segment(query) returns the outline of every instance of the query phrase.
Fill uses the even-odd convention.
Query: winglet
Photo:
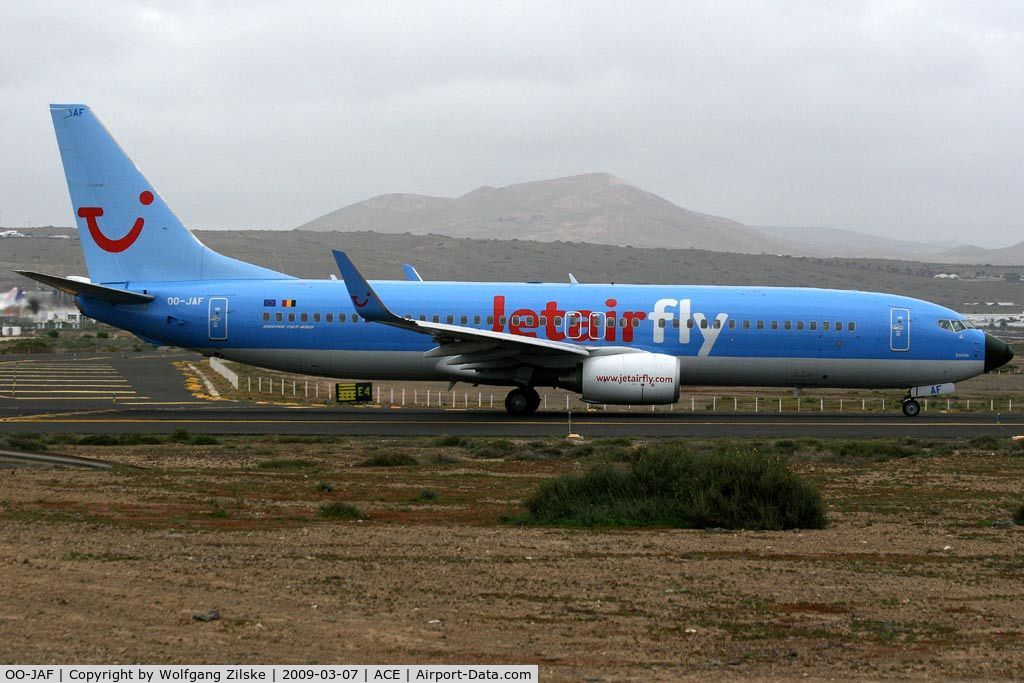
[[[423,281],[423,278],[419,274],[414,266],[409,264],[402,264],[402,267],[405,273],[407,280],[412,281]]]
[[[348,256],[342,251],[332,250],[341,275],[357,313],[368,321],[391,323],[405,323],[403,319],[393,313],[380,299],[367,281],[358,270]]]

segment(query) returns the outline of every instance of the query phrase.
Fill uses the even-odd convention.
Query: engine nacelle
[[[585,360],[582,365],[581,399],[589,403],[628,404],[665,404],[677,402],[680,394],[680,374],[679,359],[670,355],[643,352],[591,357]]]

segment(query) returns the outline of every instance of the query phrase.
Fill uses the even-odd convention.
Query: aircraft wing
[[[450,366],[453,374],[459,374],[459,370],[474,371],[491,371],[521,365],[539,365],[554,367],[574,364],[592,353],[584,346],[475,328],[403,318],[393,313],[383,302],[344,252],[334,250],[333,254],[357,313],[367,320],[430,335],[440,345],[425,354],[429,357],[447,357],[446,365]]]

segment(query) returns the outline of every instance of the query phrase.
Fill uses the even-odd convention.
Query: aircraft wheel
[[[505,400],[505,406],[507,411],[510,415],[521,416],[529,415],[536,411],[540,403],[540,397],[534,389],[528,387],[526,388],[516,388],[509,392]]]
[[[902,410],[905,416],[914,417],[920,413],[920,405],[918,401],[914,399],[905,399],[902,403]]]

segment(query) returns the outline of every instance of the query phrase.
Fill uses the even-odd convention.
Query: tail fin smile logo
[[[369,299],[369,292],[366,296],[361,303],[356,295],[352,295],[351,298],[356,308],[361,309],[367,306]]]
[[[96,219],[104,215],[102,207],[80,207],[77,212],[78,216],[86,219],[87,224],[91,237],[100,248],[111,253],[120,253],[131,247],[141,234],[145,221],[144,217],[138,217],[126,235],[117,239],[108,238],[101,230]],[[145,190],[139,194],[139,200],[142,205],[148,206],[153,202],[154,196],[152,192]]]

